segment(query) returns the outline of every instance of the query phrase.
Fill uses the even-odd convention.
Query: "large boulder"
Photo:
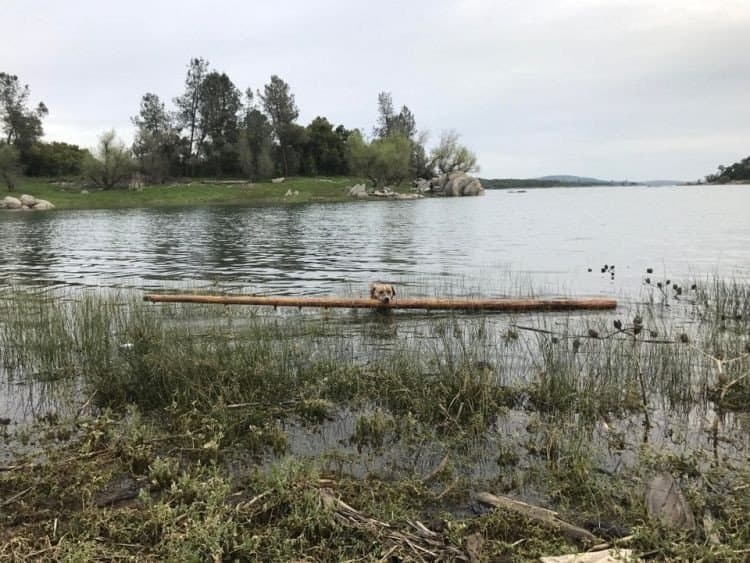
[[[36,200],[36,202],[32,209],[37,210],[47,210],[54,209],[55,207],[52,203],[46,200]]]
[[[3,199],[4,207],[7,209],[22,209],[23,205],[19,199],[11,196],[7,196]]]
[[[364,199],[368,198],[368,193],[365,184],[357,184],[347,188],[348,196],[360,199]]]
[[[479,180],[463,172],[454,172],[440,177],[438,184],[440,192],[443,195],[450,197],[484,195],[484,190]]]
[[[20,201],[23,207],[33,207],[37,202],[36,198],[33,196],[26,194],[20,196]]]

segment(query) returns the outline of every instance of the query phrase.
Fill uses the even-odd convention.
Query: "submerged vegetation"
[[[0,431],[6,454],[0,454],[0,559],[81,560],[128,558],[143,560],[526,560],[594,547],[523,513],[482,505],[483,490],[546,507],[607,545],[625,547],[652,559],[744,561],[750,553],[750,477],[748,433],[750,394],[750,286],[722,281],[680,285],[648,281],[645,301],[611,315],[527,317],[352,313],[286,314],[243,308],[145,304],[127,296],[53,296],[19,289],[0,294],[0,367],[6,399],[18,407]],[[649,515],[645,493],[654,476],[666,474],[676,479],[696,524],[680,529]]]

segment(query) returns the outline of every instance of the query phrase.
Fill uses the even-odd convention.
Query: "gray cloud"
[[[442,129],[456,129],[479,156],[485,177],[532,176],[553,173],[575,173],[611,178],[649,179],[663,177],[693,179],[750,153],[750,105],[746,102],[750,84],[750,4],[742,0],[540,0],[381,1],[207,2],[203,1],[106,3],[87,0],[64,3],[47,0],[3,0],[2,13],[5,24],[0,70],[16,74],[31,85],[33,100],[44,99],[51,111],[45,123],[47,138],[93,145],[101,132],[114,126],[126,139],[133,135],[129,121],[145,91],[155,92],[167,101],[181,92],[187,60],[197,55],[208,59],[214,68],[227,72],[240,89],[261,87],[274,72],[289,82],[300,106],[302,123],[323,114],[335,122],[369,131],[374,123],[377,92],[389,89],[397,104],[406,104],[414,111],[419,126],[438,138]]]

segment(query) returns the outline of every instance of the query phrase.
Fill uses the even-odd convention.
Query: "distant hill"
[[[614,181],[607,181],[594,178],[568,175],[556,175],[537,178],[518,179],[514,178],[488,179],[480,179],[483,186],[487,189],[531,188],[564,187],[610,186],[639,185],[632,182],[622,181],[618,182]]]
[[[659,187],[668,186],[674,186],[685,185],[686,183],[685,181],[671,180],[651,180],[647,181],[639,183],[647,186]]]
[[[614,186],[665,186],[682,185],[686,182],[674,180],[656,180],[640,182],[605,180],[589,177],[570,175],[551,175],[535,178],[527,178],[523,179],[515,178],[487,179],[481,179],[483,186],[488,189],[529,188],[562,187]]]
[[[612,182],[594,178],[571,175],[551,175],[537,178],[533,178],[536,180],[559,182],[563,184],[590,185],[594,185],[611,184]]]

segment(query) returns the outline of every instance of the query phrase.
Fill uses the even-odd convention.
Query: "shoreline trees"
[[[188,62],[182,94],[172,98],[173,106],[168,108],[157,93],[147,92],[142,96],[138,113],[130,119],[136,129],[132,146],[125,148],[112,131],[104,132],[93,155],[75,145],[42,142],[42,120],[48,113],[42,101],[34,108],[29,107],[29,86],[21,84],[16,76],[0,72],[0,145],[14,148],[4,152],[5,170],[20,170],[29,175],[83,175],[106,190],[124,182],[124,172],[138,171],[150,182],[158,184],[179,176],[208,177],[244,177],[254,182],[278,176],[356,175],[365,177],[376,186],[395,184],[411,179],[431,177],[447,170],[475,170],[477,157],[456,142],[459,136],[451,131],[429,155],[426,149],[427,132],[418,130],[414,114],[405,104],[397,111],[390,91],[378,93],[376,123],[370,138],[359,129],[349,129],[318,114],[307,126],[297,123],[300,111],[290,85],[275,73],[261,89],[238,88],[226,73],[212,68],[207,60],[197,57]]]
[[[707,183],[719,184],[723,183],[740,182],[750,182],[750,156],[749,156],[729,166],[719,165],[716,173],[707,175],[705,179]]]

